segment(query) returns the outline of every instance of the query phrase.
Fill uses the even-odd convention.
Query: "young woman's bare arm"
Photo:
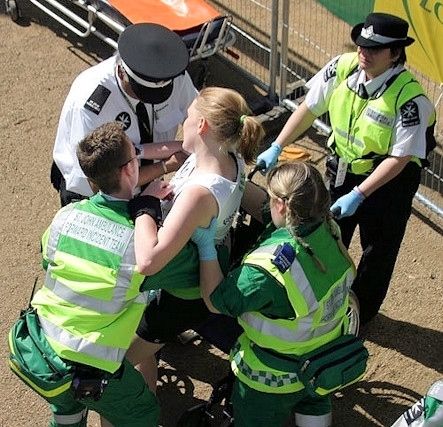
[[[173,258],[174,258],[190,239],[196,227],[207,227],[213,217],[218,215],[218,207],[215,198],[206,188],[199,186],[191,186],[181,192],[175,201],[163,224],[158,230],[152,218],[146,214],[136,219],[135,227],[135,245],[137,264],[141,273],[149,276],[158,272]]]

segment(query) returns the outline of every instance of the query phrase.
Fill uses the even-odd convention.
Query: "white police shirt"
[[[85,196],[93,194],[86,177],[80,167],[76,154],[77,144],[86,134],[102,124],[113,121],[119,121],[123,123],[125,131],[136,147],[140,148],[140,137],[135,107],[139,101],[124,94],[118,84],[116,73],[116,59],[114,56],[104,61],[87,69],[77,76],[72,85],[62,109],[53,151],[53,158],[66,181],[66,189]],[[198,93],[188,73],[174,79],[173,92],[166,102],[152,106],[146,104],[153,133],[153,142],[161,142],[174,140],[179,126],[187,116],[187,110]]]

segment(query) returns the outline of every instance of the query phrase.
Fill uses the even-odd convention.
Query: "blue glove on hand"
[[[264,173],[268,171],[272,166],[274,166],[278,159],[278,157],[282,151],[282,148],[275,140],[268,149],[263,152],[257,157],[257,159],[256,164],[263,163],[266,165],[266,169],[261,172]]]
[[[215,247],[214,240],[217,223],[217,219],[214,217],[211,222],[208,228],[198,227],[191,236],[191,240],[197,245],[199,254],[199,259],[202,261],[208,261],[217,259],[217,251]]]
[[[364,197],[355,190],[353,189],[352,191],[341,197],[331,206],[330,210],[336,213],[335,216],[337,219],[341,219],[345,217],[352,216],[363,201]]]

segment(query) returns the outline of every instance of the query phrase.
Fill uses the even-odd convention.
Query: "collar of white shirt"
[[[349,87],[354,89],[357,92],[360,83],[363,83],[370,98],[375,95],[373,94],[379,95],[384,92],[386,88],[384,87],[385,83],[389,80],[391,76],[398,74],[403,67],[399,65],[395,67],[390,68],[380,75],[371,80],[366,81],[366,75],[363,69],[348,78]]]

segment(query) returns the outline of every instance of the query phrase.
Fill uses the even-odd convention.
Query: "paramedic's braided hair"
[[[241,155],[247,164],[252,163],[255,159],[256,152],[261,143],[265,133],[264,129],[260,122],[253,115],[248,105],[242,95],[233,89],[218,87],[206,87],[200,91],[196,99],[196,109],[209,123],[213,132],[217,135],[218,139],[223,143],[222,148],[223,152],[235,152]]]
[[[286,227],[293,236],[312,257],[317,266],[322,272],[326,272],[324,265],[319,258],[315,255],[310,247],[297,233],[296,227],[300,225],[308,225],[326,221],[331,232],[338,244],[343,254],[352,262],[345,247],[341,241],[339,228],[333,219],[330,210],[330,197],[320,172],[312,165],[308,163],[300,161],[283,163],[270,170],[267,176],[267,186],[268,192],[271,198],[280,198],[285,201],[287,207],[286,214]]]

